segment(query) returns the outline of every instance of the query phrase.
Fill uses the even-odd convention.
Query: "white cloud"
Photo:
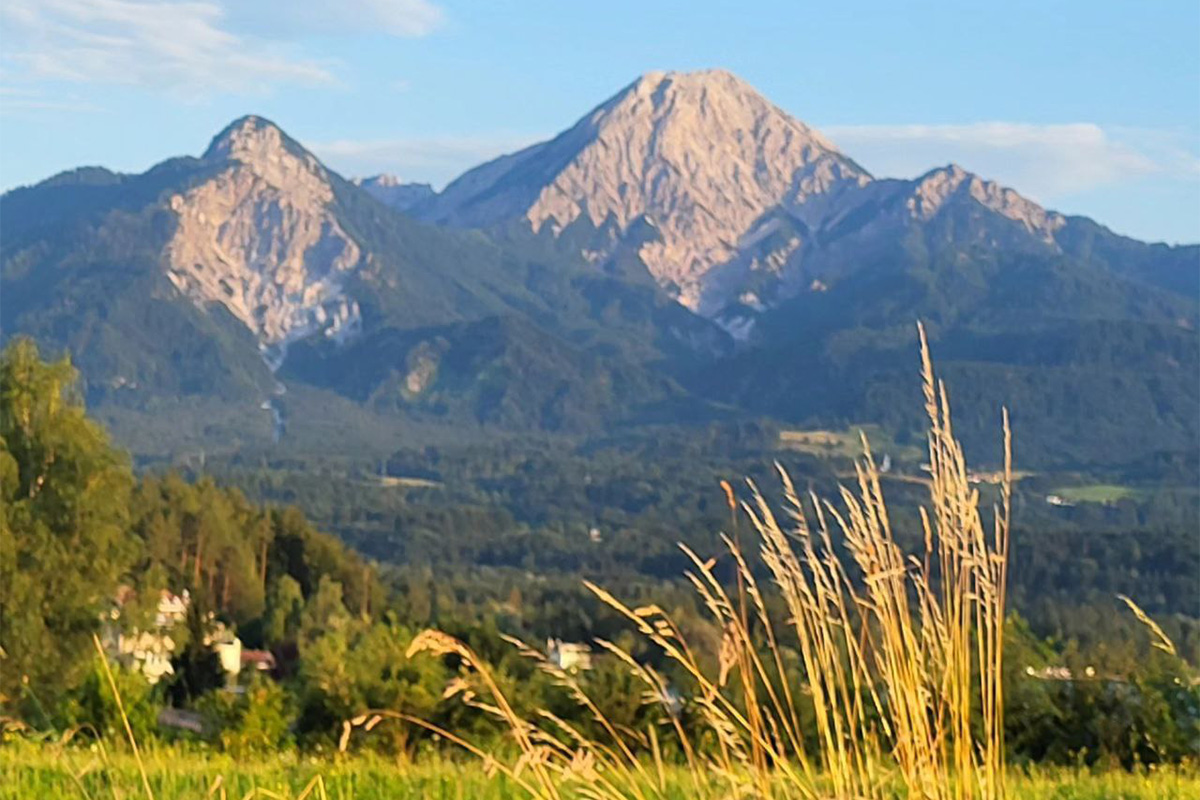
[[[985,177],[1018,188],[1023,194],[1044,202],[1149,176],[1195,180],[1200,161],[1192,143],[1176,132],[1105,128],[1091,123],[1057,124],[1033,124],[1006,122],[984,122],[954,125],[898,125],[830,126],[823,129],[842,149],[880,177],[911,177],[952,161]]]
[[[1195,181],[1200,174],[1200,135],[1194,132],[1190,134],[1178,129],[1161,129],[1137,127],[1113,126],[1109,130],[1113,136],[1148,154],[1166,176]]]
[[[428,34],[441,20],[440,10],[425,0],[343,0],[339,3],[299,0],[288,3],[257,0],[6,0],[0,4],[0,20],[5,30],[5,79],[30,83],[49,81],[116,84],[149,87],[190,99],[214,93],[262,93],[278,85],[336,85],[333,62],[308,56],[285,37],[298,32],[348,33],[375,32],[405,37]]]
[[[230,0],[228,8],[232,20],[255,30],[274,35],[293,33],[341,34],[350,33],[378,33],[402,37],[418,37],[428,35],[442,24],[444,16],[440,8],[427,0],[283,0]]]
[[[0,106],[5,114],[33,111],[96,112],[103,110],[99,106],[73,93],[49,97],[38,91],[32,89],[0,86]]]
[[[368,140],[340,140],[312,143],[309,147],[325,162],[345,175],[366,176],[384,172],[397,174],[403,179],[425,181],[440,185],[456,177],[466,170],[501,155],[514,152],[544,138],[502,134],[493,136],[457,136]]]
[[[223,27],[224,9],[212,2],[153,0],[5,0],[1,9],[8,39],[6,60],[20,68],[20,76],[27,79],[142,85],[178,92],[259,91],[281,82],[316,84],[333,82],[333,77],[326,65],[296,56],[286,47],[270,41],[251,41]]]

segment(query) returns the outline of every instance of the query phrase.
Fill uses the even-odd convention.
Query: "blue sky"
[[[137,172],[171,155],[199,153],[213,134],[238,115],[256,113],[270,118],[348,176],[386,171],[440,185],[477,162],[555,133],[645,71],[723,67],[736,72],[787,111],[820,129],[876,175],[909,177],[952,160],[1063,212],[1086,214],[1127,235],[1172,242],[1200,242],[1200,4],[1196,0],[1140,2],[799,2],[570,2],[491,0],[5,0],[0,5],[0,187],[14,187],[84,163]]]

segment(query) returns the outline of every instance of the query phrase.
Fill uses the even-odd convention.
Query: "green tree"
[[[341,629],[347,626],[352,620],[343,602],[343,591],[340,583],[326,576],[322,576],[316,592],[309,599],[302,617],[301,634],[304,641],[310,641],[328,631]]]
[[[0,699],[19,705],[32,692],[46,700],[66,687],[78,684],[93,654],[88,639],[99,627],[99,616],[137,554],[138,543],[128,530],[128,501],[134,478],[126,457],[111,446],[104,430],[87,418],[76,384],[78,375],[67,358],[51,363],[43,362],[33,341],[19,337],[0,354],[0,548]]]
[[[294,744],[291,730],[294,714],[292,699],[284,687],[269,679],[251,674],[242,693],[210,692],[196,703],[196,707],[206,718],[207,723],[213,728],[222,749],[236,756],[254,754],[275,753]]]
[[[435,659],[419,658],[409,659],[406,653],[413,632],[393,621],[372,623],[342,617],[340,624],[325,628],[302,647],[298,689],[303,709],[301,726],[331,741],[341,730],[342,723],[370,709],[386,709],[444,723],[436,714],[449,675],[444,666]],[[405,723],[392,721],[361,737],[362,744],[395,752],[411,750],[413,735],[425,735]],[[328,600],[332,599],[332,590],[325,590]]]
[[[275,644],[294,641],[302,622],[304,607],[304,600],[300,584],[289,575],[283,575],[273,586],[267,609],[267,614],[264,626],[264,637],[267,642]]]
[[[70,691],[59,706],[59,720],[64,727],[89,726],[99,735],[109,740],[120,741],[125,735],[121,713],[122,707],[138,741],[146,741],[156,733],[157,717],[162,705],[162,691],[160,686],[151,686],[142,673],[111,665],[112,676],[120,696],[121,707],[117,702],[102,665],[94,659],[88,671],[82,677],[82,683]]]

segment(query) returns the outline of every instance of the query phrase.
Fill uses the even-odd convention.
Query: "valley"
[[[1085,217],[1063,214],[953,163],[907,178],[875,176],[829,138],[726,70],[645,73],[545,140],[472,167],[441,188],[388,175],[341,176],[278,124],[254,113],[231,121],[196,155],[177,155],[136,174],[82,166],[0,195],[0,392],[5,513],[0,548],[0,657],[17,666],[0,678],[0,748],[7,737],[149,738],[166,760],[211,748],[226,755],[297,752],[294,769],[247,762],[250,773],[319,785],[300,765],[309,757],[369,774],[379,753],[408,768],[443,758],[462,735],[486,742],[484,772],[501,771],[531,797],[560,798],[557,786],[600,767],[629,778],[629,796],[681,797],[727,778],[738,796],[866,796],[962,781],[998,798],[1008,772],[1035,797],[1056,791],[1037,769],[1144,768],[1187,786],[1198,732],[1195,655],[1200,649],[1200,246],[1135,241]],[[162,685],[142,678],[154,647],[167,650]],[[42,785],[59,785],[41,750],[27,752]],[[189,773],[188,791],[225,789]],[[453,756],[440,769],[467,774]]]
[[[709,542],[724,523],[715,484],[748,475],[769,484],[774,461],[826,493],[851,479],[863,429],[883,462],[885,483],[901,507],[925,484],[914,323],[926,323],[935,357],[953,391],[957,433],[977,470],[995,471],[1001,405],[1011,412],[1020,474],[1015,497],[1030,536],[1143,536],[1195,528],[1200,432],[1197,247],[1170,247],[1127,240],[1086,219],[1063,216],[952,164],[909,181],[875,178],[818,132],[788,115],[729,72],[645,74],[551,140],[471,170],[440,192],[385,177],[345,181],[272,122],[248,115],[217,134],[200,158],[175,158],[137,176],[84,168],[2,196],[5,336],[32,335],[47,352],[69,352],[81,371],[86,402],[146,471],[216,476],[263,502],[297,503],[313,520],[381,563],[421,569],[524,569],[658,580],[678,573],[677,537]],[[1184,613],[1185,597],[1170,594],[1151,610]],[[451,550],[426,549],[439,536],[453,543]],[[1045,587],[1018,591],[1033,604]]]

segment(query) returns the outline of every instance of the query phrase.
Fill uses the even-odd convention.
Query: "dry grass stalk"
[[[1139,621],[1145,625],[1153,635],[1155,640],[1151,642],[1152,646],[1172,655],[1178,655],[1174,642],[1170,639],[1158,624],[1151,618],[1146,613],[1138,604],[1129,597],[1123,594],[1117,595],[1130,609]]]
[[[109,686],[115,699],[132,752],[139,770],[143,788],[148,799],[154,800],[154,794],[151,787],[146,769],[129,720],[125,710],[123,701],[117,686],[102,644],[98,636],[93,634],[93,642],[99,656]]]
[[[723,539],[738,576],[733,597],[715,574],[715,559],[705,560],[683,546],[693,566],[686,576],[723,634],[716,673],[707,670],[670,618],[657,606],[630,608],[598,585],[586,584],[599,599],[620,613],[694,685],[690,702],[704,738],[716,745],[701,749],[671,712],[662,716],[689,764],[697,795],[710,791],[735,797],[878,798],[894,796],[898,778],[911,798],[992,800],[1004,796],[1002,659],[1012,471],[1011,433],[1004,413],[1004,479],[991,526],[984,525],[959,442],[954,438],[946,387],[935,379],[924,330],[919,328],[928,432],[930,503],[922,512],[923,558],[906,555],[894,538],[877,468],[865,439],[854,487],[841,487],[838,504],[813,496],[801,497],[781,467],[785,520],[782,524],[757,488],[749,483],[750,499],[737,504],[732,486],[721,485],[733,513],[733,534]],[[415,639],[410,652],[455,653],[487,698],[463,692],[466,701],[506,723],[522,755],[508,766],[472,745],[440,732],[495,765],[534,797],[557,800],[568,783],[579,797],[645,799],[664,796],[659,738],[653,727],[645,736],[616,728],[574,679],[539,652],[514,639],[512,643],[554,677],[597,722],[604,741],[596,741],[545,711],[531,721],[517,717],[483,664],[468,648],[433,630]],[[739,508],[757,535],[759,559],[789,613],[787,640],[768,613],[763,584],[743,552],[737,526]],[[597,642],[645,683],[649,701],[666,701],[667,679],[609,641]],[[809,702],[816,730],[801,730],[798,705]],[[790,653],[797,653],[801,669],[786,669]],[[643,756],[647,748],[652,755],[653,773]]]

